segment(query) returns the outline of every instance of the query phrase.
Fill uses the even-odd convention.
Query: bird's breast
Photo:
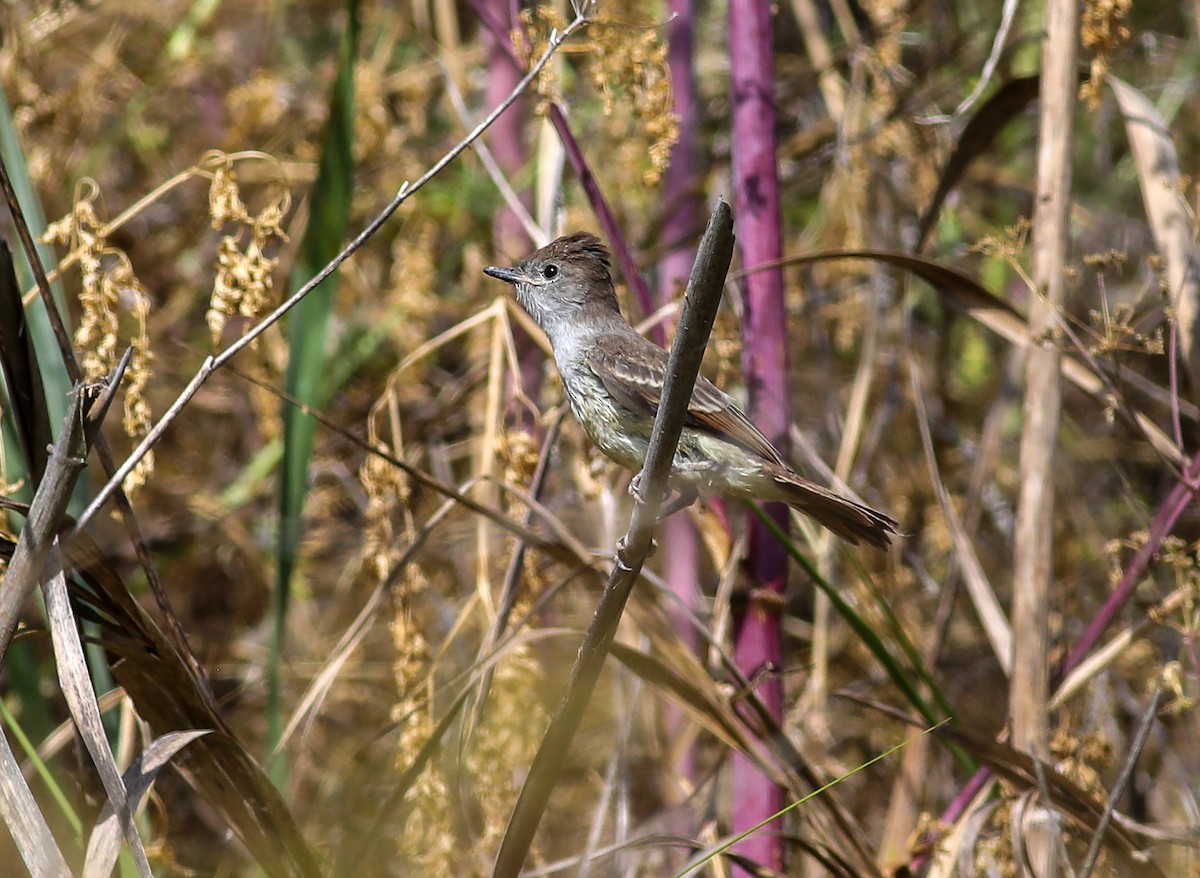
[[[619,464],[634,471],[640,470],[644,462],[652,423],[644,424],[615,402],[607,390],[586,365],[576,368],[560,368],[569,403],[573,413],[589,438],[605,455]]]

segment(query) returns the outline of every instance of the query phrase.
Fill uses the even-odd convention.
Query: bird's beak
[[[521,281],[523,277],[521,273],[511,268],[490,266],[483,269],[484,273],[490,276],[514,285],[516,285]]]

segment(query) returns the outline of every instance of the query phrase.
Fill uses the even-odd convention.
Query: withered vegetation
[[[1002,3],[791,2],[774,11],[785,253],[817,257],[786,270],[795,461],[824,482],[831,473],[901,522],[905,536],[891,552],[846,552],[801,522],[798,543],[885,645],[925,701],[946,706],[954,724],[851,776],[791,817],[797,852],[890,870],[928,860],[952,875],[943,840],[980,874],[1014,874],[1014,828],[1037,780],[1003,742],[1009,655],[996,654],[1009,604],[1022,420],[1020,317],[1040,294],[1029,273],[1037,114],[1009,102],[981,135],[977,103],[947,124],[929,124],[968,94],[992,47]],[[330,874],[486,875],[628,517],[627,474],[597,454],[563,410],[562,391],[528,319],[480,269],[524,255],[496,250],[505,197],[479,155],[467,149],[341,267],[297,573],[286,612],[282,793],[302,835]],[[1108,830],[1096,874],[1118,873],[1143,849],[1166,875],[1194,871],[1198,764],[1196,613],[1200,516],[1177,514],[1165,540],[1158,516],[1196,448],[1198,399],[1187,364],[1197,344],[1177,296],[1178,257],[1161,232],[1169,219],[1195,244],[1197,198],[1197,24],[1192,6],[1089,0],[1085,11],[1067,302],[1055,328],[1032,343],[1060,345],[1068,358],[1055,489],[1053,661],[1060,662],[1123,583],[1133,592],[1090,660],[1067,674],[1051,707],[1053,779],[1067,856],[1080,863],[1156,689],[1166,697]],[[346,3],[11,2],[0,13],[0,77],[26,173],[47,220],[40,227],[87,381],[106,375],[131,345],[120,417],[105,426],[118,463],[163,413],[208,357],[255,326],[286,294],[308,222]],[[725,770],[732,750],[757,747],[729,659],[731,605],[750,588],[738,572],[746,512],[699,506],[686,512],[698,526],[698,600],[689,630],[662,581],[664,549],[648,567],[529,864],[599,874],[668,874],[727,832]],[[270,734],[264,669],[270,661],[288,334],[276,325],[206,384],[124,484],[147,548],[231,734],[264,763]],[[680,133],[667,61],[667,3],[600,0],[592,22],[561,49],[524,98],[523,165],[504,179],[548,233],[599,226],[546,116],[559,103],[625,238],[648,275],[666,249],[661,181]],[[496,53],[472,3],[364,3],[355,78],[352,234],[452,147],[485,112]],[[797,566],[781,614],[787,692],[786,720],[773,745],[755,751],[797,799],[928,726],[856,630],[842,622]],[[28,607],[29,631],[0,681],[14,724],[27,730],[84,826],[82,836],[40,778],[30,785],[74,868],[105,797],[66,720],[38,608]],[[253,862],[200,791],[166,769],[139,825],[157,875],[253,874]],[[694,60],[701,100],[704,198],[729,196],[730,104],[723,4],[699,4]],[[1138,89],[1164,119],[1173,175],[1130,150],[1114,75]],[[128,532],[107,512],[87,532],[95,554],[161,623]],[[732,284],[710,346],[705,375],[743,397],[738,301]],[[122,769],[151,735],[135,704],[103,673],[96,677]],[[1037,69],[1038,22],[1020,13],[986,98]],[[524,11],[510,47],[528,63],[571,21],[570,7],[547,3]],[[990,766],[1001,781],[992,802],[939,821],[969,780],[968,757]],[[896,255],[934,259],[976,284],[924,284]],[[918,225],[950,166],[958,174],[918,255]],[[4,433],[4,495],[25,489],[17,444]],[[100,618],[83,629],[118,661]],[[834,249],[877,251],[874,258],[835,258]],[[460,118],[450,88],[461,92],[473,119]]]

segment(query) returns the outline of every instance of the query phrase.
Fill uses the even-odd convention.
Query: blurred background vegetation
[[[153,562],[233,736],[270,769],[306,841],[334,874],[484,875],[597,596],[597,580],[545,546],[533,546],[521,567],[509,637],[495,655],[485,647],[516,544],[510,530],[458,505],[368,449],[381,450],[521,523],[540,449],[562,404],[561,388],[525,324],[481,267],[515,261],[532,248],[478,149],[468,149],[404,205],[320,290],[329,301],[272,328],[202,387],[127,486]],[[46,241],[85,371],[100,376],[133,343],[133,374],[106,431],[119,462],[213,352],[236,340],[446,152],[497,103],[503,63],[479,7],[508,20],[509,3],[289,1],[38,2],[0,2],[5,164],[30,189],[23,210]],[[835,260],[786,268],[794,459],[824,480],[816,459],[837,460],[849,420],[855,427],[845,482],[900,521],[905,538],[888,553],[837,549],[813,533],[800,540],[859,616],[886,639],[922,692],[940,691],[958,727],[986,742],[1005,727],[1007,682],[966,579],[1008,607],[1022,409],[1020,351],[953,293],[907,278],[886,262]],[[1043,4],[1021,3],[981,95],[955,115],[982,75],[1003,15],[1000,1],[796,0],[776,4],[773,20],[785,253],[796,257],[833,248],[915,250],[922,216],[954,155],[965,159],[921,252],[958,269],[1022,314],[1031,299],[1027,237],[1036,164],[1036,93],[1012,84],[1037,73]],[[1173,309],[1164,303],[1165,274],[1109,71],[1139,89],[1163,118],[1181,170],[1173,211],[1194,231],[1200,56],[1195,5],[1088,0],[1081,58],[1090,71],[1077,115],[1065,347],[1121,368],[1114,394],[1066,387],[1057,472],[1052,637],[1059,658],[1110,596],[1177,475],[1177,465],[1120,417],[1133,404],[1186,450],[1195,444],[1194,396],[1170,366]],[[720,725],[737,686],[724,662],[744,512],[732,508],[733,539],[712,510],[696,508],[700,641],[674,624],[659,551],[618,639],[656,664],[612,660],[538,838],[531,864],[593,874],[669,874],[686,859],[678,845],[634,840],[676,834],[706,845],[726,832],[729,795],[722,773],[735,740]],[[662,176],[681,135],[699,155],[702,203],[731,194],[726,4],[696,3],[693,57],[700,117],[680,135],[667,61],[667,4],[603,0],[512,112],[519,124],[484,135],[509,185],[547,235],[599,225],[545,115],[549,100],[559,104],[640,268],[650,278],[669,250],[696,245],[706,216],[669,241]],[[1131,632],[1051,716],[1056,767],[1103,803],[1160,679],[1168,697],[1118,808],[1132,820],[1158,828],[1194,827],[1200,807],[1195,586],[1200,517],[1184,515],[1116,621]],[[862,637],[829,612],[797,567],[784,609],[785,735],[817,778],[830,781],[907,738],[913,729],[880,707],[911,708]],[[886,872],[910,863],[947,828],[935,822],[971,776],[947,747],[928,741],[852,775],[830,792],[866,857]],[[37,607],[2,676],[10,740],[20,727],[49,767],[31,786],[71,865],[82,862],[85,841],[48,790],[57,784],[90,826],[105,797],[71,733]],[[539,499],[561,524],[530,523],[551,544],[608,554],[628,520],[627,475],[599,457],[567,417]],[[139,825],[157,874],[251,874],[254,866],[207,796],[167,769]],[[1014,866],[1008,819],[1025,790],[1011,780],[965,833],[968,872],[1009,875]],[[106,511],[88,531],[109,567],[161,622],[129,537]],[[705,363],[707,375],[742,396],[737,297],[732,286]],[[516,54],[533,59],[573,14],[552,4],[523,12]],[[119,694],[105,702],[113,747],[126,762],[147,732]],[[794,849],[848,858],[845,837],[807,815],[794,818]],[[1126,827],[1169,876],[1198,869],[1194,850]],[[293,443],[283,392],[317,409],[310,457]],[[6,444],[4,482],[14,496],[29,488],[17,446]],[[483,703],[458,705],[485,669],[495,674]],[[92,678],[104,690],[105,654],[95,651]],[[639,320],[643,305],[622,289],[628,315]],[[795,871],[828,869],[796,856]],[[1063,836],[1086,848],[1087,828]],[[941,489],[962,526],[947,519]]]

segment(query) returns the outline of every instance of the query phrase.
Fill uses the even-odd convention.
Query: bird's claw
[[[696,491],[688,489],[680,492],[663,504],[658,514],[657,520],[661,521],[690,506],[696,502],[698,495]]]
[[[618,541],[617,546],[617,550],[618,558],[622,559],[627,555],[628,547],[626,537],[622,536]],[[654,556],[657,551],[658,547],[657,541],[651,536],[645,557],[648,559]]]
[[[644,499],[641,492],[641,479],[642,473],[640,472],[633,476],[628,487],[628,493],[635,498],[644,502]]]

